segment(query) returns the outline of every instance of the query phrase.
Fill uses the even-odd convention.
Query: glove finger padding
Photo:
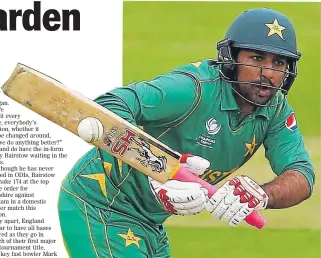
[[[233,202],[233,205],[230,205],[227,209],[222,215],[220,219],[223,221],[228,221],[235,216],[236,213],[240,211],[243,206],[245,206],[247,205],[236,200],[234,204]]]
[[[226,182],[223,186],[218,189],[215,193],[209,200],[207,204],[206,208],[211,214],[214,210],[224,198],[226,195],[232,191],[234,190],[229,186],[229,182]]]
[[[192,201],[197,199],[204,195],[203,191],[199,190],[201,189],[201,185],[197,183],[186,182],[182,182],[175,180],[171,180],[166,183],[167,191],[167,195],[173,203],[183,203]]]
[[[196,183],[176,181],[177,180],[171,180],[163,184],[160,183],[149,177],[150,186],[152,191],[156,198],[163,206],[169,213],[180,215],[193,215],[198,213],[204,210],[208,199],[207,195],[204,194],[208,192],[202,189],[200,184]]]
[[[194,200],[189,201],[185,202],[172,202],[170,197],[169,200],[172,204],[173,204],[176,209],[187,210],[196,208],[200,206],[206,205],[207,199],[204,195],[201,195],[200,197]]]
[[[195,215],[199,213],[205,209],[206,203],[203,204],[203,205],[196,207],[192,209],[184,210],[186,209],[177,209],[177,214],[180,215]]]
[[[264,209],[268,202],[268,197],[264,190],[255,182],[250,178],[246,176],[238,176],[227,182],[221,187],[217,191],[209,200],[206,206],[206,208],[214,217],[223,221],[227,221],[229,225],[234,226],[238,225],[242,221],[255,209]]]
[[[192,173],[199,175],[202,175],[210,166],[210,162],[207,160],[199,156],[194,156],[190,154],[183,154],[180,159],[181,166],[188,170],[191,174]]]
[[[150,186],[152,191],[156,198],[163,206],[169,213],[181,215],[191,215],[196,214],[204,210],[208,199],[208,191],[201,186],[200,184],[191,182],[183,182],[175,180],[171,180],[163,184],[160,183],[149,177]],[[181,166],[180,169],[184,169],[186,171],[194,174],[201,175],[208,169],[210,165],[209,161],[203,158],[198,156],[194,156],[190,154],[183,154],[180,159]]]

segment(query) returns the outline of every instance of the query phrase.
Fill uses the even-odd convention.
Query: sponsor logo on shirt
[[[292,112],[286,120],[285,123],[286,127],[291,131],[295,130],[298,127],[294,112]]]
[[[210,170],[212,169],[207,170],[200,178],[208,182],[212,183],[216,183],[220,182],[220,181],[228,176],[238,170],[239,167],[235,167],[229,171],[223,172],[225,171]]]

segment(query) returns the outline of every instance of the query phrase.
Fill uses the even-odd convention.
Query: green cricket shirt
[[[293,110],[286,99],[275,107],[259,107],[250,115],[240,120],[241,112],[233,96],[231,86],[220,78],[217,68],[213,66],[210,60],[205,60],[201,62],[192,63],[178,68],[166,74],[161,75],[150,81],[144,81],[113,89],[109,92],[98,97],[95,101],[132,123],[143,127],[146,132],[180,153],[189,153],[200,156],[209,160],[212,166],[201,177],[210,183],[215,184],[230,175],[248,161],[263,143],[265,150],[265,154],[270,163],[273,172],[278,175],[285,171],[290,169],[299,171],[306,177],[312,190],[314,183],[314,171],[308,154],[304,147],[303,138],[298,126]],[[102,208],[110,208],[132,216],[148,223],[161,223],[169,216],[157,201],[151,192],[146,176],[97,148],[93,148],[79,160],[67,177],[64,183],[67,188],[94,204]],[[271,101],[276,103],[284,96],[279,93]]]

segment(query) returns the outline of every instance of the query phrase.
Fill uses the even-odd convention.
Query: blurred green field
[[[319,230],[265,230],[264,233],[247,229],[238,230],[226,229],[187,228],[169,227],[168,232],[172,248],[171,255],[172,258],[201,258],[206,257],[221,258],[232,258],[236,257],[241,258],[294,258],[298,257],[303,258],[319,258],[320,254],[319,247],[320,243]]]
[[[166,222],[170,238],[173,258],[194,257],[236,257],[263,258],[271,257],[312,258],[320,257],[320,114],[320,29],[321,3],[285,2],[136,2],[126,1],[123,5],[123,80],[124,84],[134,81],[148,80],[177,66],[201,59],[216,57],[216,42],[222,39],[229,25],[238,14],[247,9],[258,7],[269,7],[285,13],[293,22],[297,33],[299,49],[303,54],[299,64],[299,76],[290,92],[289,97],[290,102],[295,109],[300,128],[304,135],[306,147],[310,154],[317,174],[317,180],[313,196],[299,206],[284,210],[263,211],[263,215],[267,218],[268,224],[264,230],[260,231],[250,228],[245,224],[235,229],[229,228],[214,220],[205,212],[197,216],[181,217],[173,217]],[[264,182],[274,177],[261,149],[255,154],[254,158],[237,172],[249,174],[259,182]]]

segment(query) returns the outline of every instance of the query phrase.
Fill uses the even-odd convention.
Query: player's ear
[[[232,48],[231,51],[232,57],[234,61],[235,59],[235,62],[238,62],[238,58],[240,53],[242,50],[243,49],[236,48]]]
[[[237,48],[232,48],[231,50],[231,54],[234,61],[234,62],[239,63],[240,63],[239,56],[241,52],[242,51],[244,50]],[[232,65],[229,74],[230,74],[230,78],[231,78],[236,81],[238,77],[237,71],[238,69],[238,65]]]

